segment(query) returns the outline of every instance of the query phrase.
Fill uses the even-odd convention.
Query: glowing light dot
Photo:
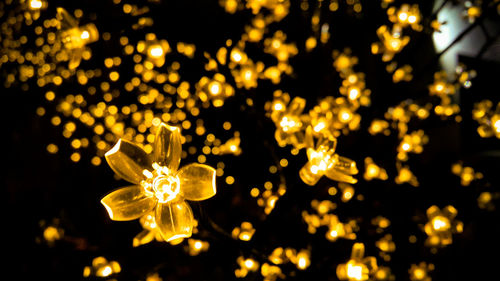
[[[450,225],[449,220],[446,218],[442,216],[436,216],[432,221],[432,225],[435,230],[438,231],[444,231],[448,229],[449,229]]]
[[[400,21],[406,21],[408,18],[408,14],[403,12],[404,13],[400,13],[399,16]]]
[[[356,265],[348,264],[347,269],[347,276],[355,280],[362,280],[362,267],[358,265]]]
[[[158,58],[162,56],[164,52],[160,45],[157,45],[150,48],[149,52],[150,56],[154,58]]]
[[[246,259],[244,263],[245,265],[245,267],[250,268],[252,268],[254,265],[254,261],[250,259]]]
[[[208,87],[211,94],[213,95],[217,95],[221,93],[222,89],[220,82],[214,81],[210,83]]]
[[[84,39],[89,39],[90,36],[88,30],[87,32],[86,30],[82,32],[80,38],[86,40]]]
[[[30,1],[30,7],[33,9],[39,9],[41,8],[43,3],[39,0],[34,0]]]
[[[404,151],[409,151],[411,147],[412,146],[408,143],[403,143],[402,148]]]

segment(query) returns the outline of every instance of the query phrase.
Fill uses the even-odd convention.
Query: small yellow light
[[[80,37],[82,37],[80,38],[84,40],[89,38],[90,36],[89,32],[85,30],[81,33]]]
[[[162,47],[158,45],[155,45],[151,47],[149,51],[149,55],[154,58],[160,58],[164,53],[163,49]]]
[[[42,8],[43,3],[41,2],[43,1],[37,0],[31,0],[30,3],[30,7],[33,9],[38,9]]]
[[[212,81],[209,85],[208,88],[211,94],[214,95],[219,95],[222,91],[222,87],[220,83],[216,81]]]
[[[349,263],[347,266],[347,276],[352,279],[357,280],[362,280],[362,270],[363,268],[359,265],[354,265]]]
[[[246,259],[244,263],[245,267],[250,268],[248,269],[253,268],[254,264],[254,261],[251,259]]]
[[[450,223],[448,219],[448,218],[441,216],[437,216],[432,220],[432,224],[433,228],[437,231],[445,231],[449,229],[450,227]]]
[[[404,22],[405,21],[408,19],[408,14],[404,12],[403,12],[399,14],[399,17],[400,21]]]
[[[402,145],[402,149],[405,151],[409,151],[411,147],[412,146],[408,143],[403,143]]]

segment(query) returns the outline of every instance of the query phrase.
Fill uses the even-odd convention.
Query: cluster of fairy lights
[[[208,131],[201,116],[206,108],[219,108],[244,89],[258,89],[259,82],[267,80],[277,87],[265,106],[266,115],[276,126],[274,138],[280,147],[289,148],[290,156],[281,158],[268,169],[270,174],[280,174],[301,151],[307,155],[307,161],[297,173],[306,185],[314,186],[324,176],[333,182],[327,194],[340,197],[340,201],[312,200],[310,209],[301,212],[309,233],[324,232],[324,237],[333,243],[339,239],[353,240],[352,255],[345,254],[345,263],[337,265],[337,277],[342,280],[393,280],[391,269],[383,264],[397,248],[387,230],[391,222],[380,215],[371,221],[377,232],[386,234],[375,243],[381,257],[365,256],[365,245],[356,239],[359,226],[355,219],[343,221],[335,213],[339,205],[363,199],[362,194],[357,195],[355,187],[360,175],[366,181],[378,180],[419,186],[419,182],[409,163],[412,155],[422,153],[429,138],[423,130],[410,125],[434,115],[446,120],[461,122],[460,109],[455,99],[458,89],[470,86],[476,73],[463,66],[457,67],[456,77],[449,77],[443,72],[437,72],[428,88],[429,99],[403,102],[388,108],[383,116],[370,120],[369,135],[388,135],[396,132],[399,142],[394,164],[398,174],[391,175],[373,159],[368,156],[360,164],[336,152],[342,137],[359,131],[362,117],[359,109],[371,107],[371,91],[365,81],[365,74],[357,67],[358,59],[349,48],[334,51],[331,57],[332,65],[342,80],[336,93],[308,106],[302,97],[282,91],[279,87],[282,77],[295,73],[289,59],[298,54],[301,43],[307,53],[331,40],[328,23],[320,24],[321,13],[313,12],[310,26],[315,35],[302,42],[290,42],[282,29],[271,32],[269,26],[279,24],[289,13],[291,1],[221,0],[220,5],[229,15],[250,10],[253,16],[238,39],[229,39],[213,54],[200,50],[193,44],[185,42],[173,43],[152,33],[145,33],[142,40],[133,42],[125,32],[117,39],[94,23],[79,23],[88,20],[81,9],[70,12],[58,7],[54,16],[46,15],[49,2],[45,0],[22,0],[18,4],[7,0],[3,7],[18,5],[5,16],[8,20],[2,24],[0,64],[18,66],[1,81],[5,87],[18,87],[27,92],[33,84],[45,90],[44,103],[35,112],[59,129],[67,143],[47,144],[48,153],[58,153],[60,145],[70,145],[72,162],[88,161],[98,167],[107,161],[118,176],[136,184],[134,188],[125,188],[107,195],[102,201],[113,220],[139,220],[143,230],[132,239],[135,247],[154,241],[176,245],[184,243],[189,254],[194,256],[209,250],[209,242],[196,239],[197,223],[186,200],[204,200],[216,195],[215,177],[224,177],[224,184],[232,185],[237,179],[225,173],[224,155],[238,156],[242,154],[240,133],[228,119],[218,125],[227,133],[219,137]],[[424,21],[417,4],[394,6],[391,0],[383,0],[381,5],[386,11],[389,24],[380,26],[376,31],[379,41],[372,43],[371,52],[385,63],[394,83],[409,82],[413,77],[411,65],[401,65],[393,58],[413,40],[408,34],[422,32],[425,24],[437,32],[443,23]],[[236,257],[234,275],[240,278],[257,273],[267,280],[287,277],[282,265],[290,263],[300,270],[308,270],[314,250],[275,247],[265,259],[249,256]],[[455,208],[450,206],[428,206],[426,222],[421,226],[427,237],[425,244],[434,252],[451,244],[464,227]],[[478,126],[478,134],[483,138],[500,137],[500,104],[485,100],[474,105],[472,115]],[[279,182],[267,181],[261,187],[249,187],[249,193],[267,216],[272,212],[277,202],[287,191],[286,179],[279,177]],[[133,5],[112,0],[123,14],[136,20],[127,32],[136,33],[155,23],[148,15],[150,7]],[[93,60],[92,45],[99,40],[119,43],[122,55],[106,57],[96,69],[88,69],[86,61]],[[118,262],[97,256],[83,271],[83,275],[104,277],[119,273],[121,269]],[[465,187],[484,177],[481,173],[457,162],[451,169]],[[183,61],[200,57],[205,61],[204,71],[196,80],[184,79]],[[422,262],[408,265],[410,280],[431,280],[434,264]],[[318,1],[334,14],[343,5],[356,14],[364,10],[359,0],[331,1]],[[250,241],[257,230],[249,221],[243,221],[230,232],[233,240]],[[64,230],[55,222],[42,224],[44,240],[51,244],[64,237]],[[245,50],[255,45],[261,46],[264,53],[275,57],[277,63],[270,65],[254,60]],[[485,190],[477,200],[480,208],[491,209],[493,199],[499,195]],[[481,15],[480,6],[468,5],[465,11],[470,21]],[[72,83],[78,83],[85,92],[59,91]],[[300,8],[305,11],[310,9],[309,1],[301,1]],[[161,280],[157,273],[151,273],[146,280]],[[178,164],[189,156],[197,163]],[[195,139],[204,141],[201,148],[193,144]],[[244,99],[247,106],[254,106],[252,98]],[[416,243],[416,236],[411,236],[410,243]],[[214,168],[203,163],[216,163]]]

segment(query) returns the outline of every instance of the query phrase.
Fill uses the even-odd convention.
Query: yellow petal
[[[143,187],[137,185],[122,188],[112,192],[102,198],[101,202],[107,210],[111,219],[118,221],[125,221],[137,219],[146,214],[154,208],[157,202],[156,198],[147,196],[144,192]]]
[[[145,178],[143,171],[146,170],[152,170],[152,162],[150,158],[143,149],[129,141],[122,139],[120,139],[111,150],[106,153],[105,157],[109,165],[117,175],[130,182],[136,184]]]
[[[314,186],[320,179],[323,175],[323,171],[319,171],[312,169],[312,164],[308,161],[301,169],[299,172],[299,175],[303,182],[307,184],[307,185]]]
[[[180,238],[187,238],[191,236],[194,222],[192,211],[188,203],[184,200],[179,200],[175,201],[171,201],[163,204],[163,203],[158,204],[155,211],[155,219],[163,239],[168,242]]]
[[[187,200],[199,201],[207,199],[215,195],[216,193],[216,184],[215,180],[216,176],[216,172],[215,169],[207,165],[195,163],[184,166],[180,169],[178,175],[180,181],[180,185],[181,191]]]
[[[154,240],[156,233],[157,232],[145,229],[133,238],[133,247],[136,247],[149,243]]]
[[[165,123],[161,123],[157,130],[155,138],[153,153],[154,153],[154,161],[161,165],[169,168],[170,170],[175,171],[178,169],[180,162],[182,150],[181,143],[181,136],[179,128],[177,127],[166,125]]]
[[[357,179],[356,179],[351,176],[347,174],[345,174],[345,172],[334,167],[334,168],[327,170],[325,173],[326,176],[331,179],[340,182],[344,182],[348,183],[353,184],[357,183]]]

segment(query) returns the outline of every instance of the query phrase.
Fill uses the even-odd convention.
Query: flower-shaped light
[[[230,84],[226,82],[226,79],[224,75],[220,73],[216,73],[211,80],[209,77],[203,76],[196,85],[197,93],[198,96],[203,103],[207,102],[211,99],[213,106],[218,107],[223,106],[225,99],[229,97],[234,95],[235,90]]]
[[[469,186],[472,181],[483,178],[483,174],[479,172],[475,172],[473,168],[471,167],[463,166],[462,163],[456,163],[452,165],[452,173],[460,177],[462,186]]]
[[[339,264],[337,267],[337,277],[341,280],[356,281],[363,280],[367,280],[371,278],[378,269],[377,262],[375,257],[364,257],[364,252],[365,248],[363,243],[354,243],[351,255],[351,259],[347,263],[343,264]]]
[[[354,183],[358,181],[351,176],[358,173],[355,162],[353,160],[340,156],[335,153],[337,140],[332,136],[324,137],[320,137],[315,145],[313,144],[312,135],[312,128],[310,125],[306,130],[306,139],[311,140],[306,142],[308,146],[307,150],[308,162],[303,166],[299,172],[300,178],[307,184],[311,186],[315,185],[319,180],[324,175],[333,180],[341,182]]]
[[[354,104],[357,107],[358,103],[364,106],[368,106],[370,103],[370,99],[369,97],[371,92],[368,88],[367,90],[364,79],[364,73],[351,73],[342,81],[342,85],[339,89],[340,93],[348,98],[349,102]]]
[[[383,168],[374,163],[372,158],[366,156],[365,161],[365,172],[363,176],[365,180],[369,181],[374,179],[387,180],[388,176],[386,170]]]
[[[336,71],[340,73],[341,77],[345,78],[348,74],[352,73],[354,65],[358,64],[358,58],[354,56],[351,56],[351,51],[350,49],[346,49],[342,52],[340,52],[336,50],[333,51],[332,56],[334,60],[333,65],[336,70]]]
[[[455,218],[458,212],[453,206],[449,205],[441,209],[434,205],[427,209],[426,214],[427,212],[428,223],[424,225],[424,230],[428,236],[426,241],[426,245],[433,247],[442,247],[448,245],[452,243],[452,234],[457,233],[461,233],[463,230],[463,223],[459,221],[455,220]]]
[[[101,257],[97,257],[92,260],[92,266],[85,266],[83,272],[83,277],[88,277],[92,276],[101,277],[107,277],[113,274],[118,274],[121,270],[121,268],[118,262],[114,261],[108,261],[105,257],[99,256]]]
[[[410,36],[402,36],[402,31],[400,26],[395,25],[391,31],[386,25],[382,25],[382,26],[378,28],[376,32],[381,42],[373,43],[372,46],[372,54],[378,54],[382,53],[382,60],[385,62],[393,60],[394,55],[398,53],[408,44],[410,40]]]
[[[488,138],[494,136],[500,139],[500,101],[494,109],[492,101],[488,100],[484,100],[474,104],[473,115],[473,119],[479,123],[479,127],[477,129],[478,134],[483,138]]]
[[[412,264],[411,267],[408,272],[409,272],[409,276],[411,281],[431,281],[432,279],[429,275],[430,270],[431,271],[435,269],[433,264],[428,264],[424,262],[420,262],[419,264]]]
[[[294,43],[285,43],[286,38],[286,34],[281,31],[274,32],[273,38],[266,38],[264,41],[264,52],[268,53],[276,57],[279,62],[288,62],[288,59],[298,53],[298,49]]]
[[[142,40],[138,42],[137,47],[138,52],[146,55],[145,67],[152,70],[153,66],[160,67],[165,63],[165,55],[171,51],[169,43],[165,40],[158,40],[155,34],[149,32],[146,36],[146,41]]]
[[[186,238],[191,236],[195,222],[191,208],[185,200],[199,201],[207,199],[216,194],[215,176],[215,169],[207,165],[195,163],[187,165],[178,170],[182,151],[181,144],[181,136],[179,128],[161,123],[156,132],[152,155],[148,155],[144,150],[135,144],[123,139],[119,140],[115,146],[105,154],[107,162],[117,175],[134,184],[109,193],[100,201],[106,208],[112,220],[125,221],[137,219],[146,215],[154,209],[154,222],[164,240],[168,242],[178,238]]]
[[[304,131],[304,122],[302,114],[306,103],[305,99],[296,96],[290,103],[290,97],[287,93],[283,93],[279,90],[274,93],[274,98],[272,102],[267,104],[266,106],[272,120],[276,124],[275,138],[279,146],[283,147],[289,144],[293,145],[295,148],[300,149],[305,147],[304,138],[305,138]]]
[[[423,149],[423,145],[428,142],[428,137],[425,135],[423,130],[419,130],[413,132],[409,134],[404,135],[402,140],[398,148],[398,153],[397,158],[402,161],[408,160],[408,156],[407,153],[414,153],[418,154],[422,153]]]
[[[68,53],[69,59],[69,69],[74,69],[78,67],[81,61],[85,46],[98,40],[99,34],[96,26],[92,23],[80,26],[77,20],[70,15],[65,9],[58,7],[56,16],[60,39]]]

